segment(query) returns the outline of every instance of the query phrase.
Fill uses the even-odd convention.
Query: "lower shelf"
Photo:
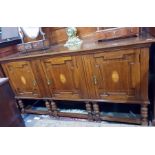
[[[100,112],[100,119],[104,121],[109,121],[120,122],[124,123],[124,122],[128,123],[141,124],[141,119],[140,115],[137,115],[133,114],[135,115],[128,113],[124,113],[108,112]],[[61,117],[68,117],[84,119],[88,119],[88,113],[86,111],[77,109],[72,109],[74,110],[68,109],[62,109],[58,111],[58,116]],[[44,115],[48,115],[48,112],[46,108],[40,107],[34,107],[36,108],[29,109],[25,109],[25,113],[37,114]]]
[[[88,113],[84,110],[74,109],[70,110],[72,109],[61,109],[59,110],[58,111],[58,116],[61,117],[68,117],[77,118],[84,119],[88,119]],[[48,113],[47,108],[41,107],[32,107],[31,109],[27,109],[26,107],[25,112],[26,113],[35,114],[44,115],[48,115]]]
[[[141,124],[146,126],[148,125],[147,116],[147,108],[142,106],[142,107],[138,105],[138,107],[139,111],[135,110],[136,108],[132,105],[131,104],[132,107],[129,106],[128,109],[123,108],[124,106],[122,105],[120,106],[123,106],[122,109],[118,106],[117,108],[116,105],[112,108],[108,102],[107,107],[105,103],[89,102],[80,102],[82,103],[76,102],[63,102],[63,103],[59,101],[40,101],[43,103],[41,107],[37,107],[35,103],[34,107],[33,105],[29,106],[26,107],[22,105],[20,108],[21,108],[22,113],[41,114],[42,115],[50,115],[56,117],[69,117],[74,118],[87,119],[91,121],[97,121],[99,122],[103,120],[104,121],[108,121],[126,123]],[[145,115],[145,119],[142,115],[143,112]],[[21,99],[20,102],[21,104]]]
[[[75,118],[88,119],[88,114],[86,110],[74,109],[59,109],[58,112],[58,116],[63,117],[70,117]]]
[[[111,121],[122,122],[133,123],[137,124],[141,124],[141,116],[137,114],[129,113],[124,113],[110,112],[101,112],[100,115],[101,120]]]
[[[59,112],[62,113],[69,113],[82,114],[88,114],[86,110],[74,109],[59,109]]]

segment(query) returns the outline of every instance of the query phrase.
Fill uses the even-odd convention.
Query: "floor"
[[[24,119],[26,127],[137,127],[140,125],[135,125],[119,123],[109,122],[104,121],[100,122],[91,122],[86,120],[80,119],[67,118],[59,117],[61,118],[56,118],[46,115],[41,115],[27,114],[22,115],[22,116]]]

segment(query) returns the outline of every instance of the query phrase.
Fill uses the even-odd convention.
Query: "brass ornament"
[[[66,79],[64,75],[65,74],[60,74],[60,80],[62,83],[66,83]]]
[[[113,71],[112,74],[112,81],[116,83],[119,81],[119,75],[117,71]]]
[[[74,27],[70,27],[66,29],[66,32],[68,36],[68,39],[64,46],[72,50],[76,49],[81,47],[82,42],[83,41],[79,39],[77,35],[76,37],[77,31],[78,30]]]
[[[24,85],[26,85],[26,79],[22,76],[21,75],[21,80]]]

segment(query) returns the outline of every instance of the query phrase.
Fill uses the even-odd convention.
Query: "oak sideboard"
[[[13,55],[1,59],[0,62],[5,73],[9,78],[10,84],[16,95],[16,98],[22,113],[31,112],[29,113],[48,114],[56,117],[61,116],[65,116],[76,117],[99,121],[103,120],[123,122],[133,123],[145,125],[148,125],[148,104],[150,103],[148,97],[148,84],[149,62],[149,50],[150,46],[155,40],[155,39],[150,37],[144,38],[137,37],[135,38],[121,39],[113,41],[103,42],[100,43],[92,40],[90,41],[84,41],[82,47],[79,49],[70,50],[61,45],[51,46],[51,48],[43,51],[23,52],[19,52]],[[136,104],[140,106],[140,116],[131,118],[129,117],[116,117],[102,114],[100,109],[100,105],[105,102],[107,103],[128,104],[132,105]],[[57,104],[57,100],[70,101],[75,101],[74,105],[79,101],[85,104],[86,113],[69,113],[61,112]],[[22,101],[24,99],[44,100],[48,111],[36,111],[25,107]]]

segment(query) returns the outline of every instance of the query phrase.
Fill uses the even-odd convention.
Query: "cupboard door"
[[[10,80],[12,86],[17,96],[28,97],[40,97],[40,93],[37,82],[33,73],[30,63],[26,61],[21,61],[19,62],[13,62],[5,64],[4,66],[7,71],[6,73],[7,73]]]
[[[138,100],[140,91],[140,50],[136,49],[138,50],[127,50],[110,52],[98,53],[92,55],[91,58],[92,72],[90,76],[93,84],[95,94],[95,98],[103,99],[108,100],[121,100],[125,101],[132,100]]]
[[[53,98],[64,99],[76,99],[87,98],[86,88],[85,83],[83,72],[83,68],[80,56],[67,56],[65,57],[59,57],[46,59],[42,61],[42,65],[46,76],[48,86],[49,86],[50,91],[51,95]]]

